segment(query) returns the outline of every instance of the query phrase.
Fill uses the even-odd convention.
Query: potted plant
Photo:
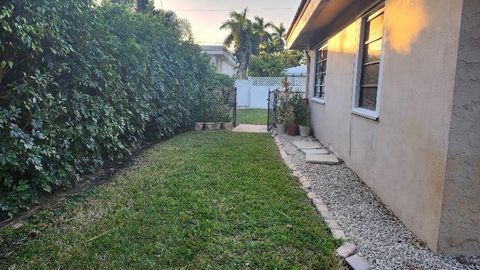
[[[223,123],[224,122],[215,122],[213,128],[215,130],[220,130]]]
[[[295,116],[294,111],[292,106],[288,106],[286,109],[284,116],[284,123],[286,127],[287,133],[288,135],[292,136],[296,136],[298,132],[298,126],[295,122]]]
[[[287,91],[283,93],[279,93],[277,98],[278,102],[277,108],[275,116],[276,127],[278,132],[281,133],[285,133],[286,129],[285,120],[286,111],[289,106],[289,92]]]
[[[198,131],[203,130],[204,126],[204,122],[196,122],[195,125],[195,130]]]
[[[206,122],[205,125],[205,129],[208,130],[214,130],[215,124],[215,122]]]
[[[233,123],[231,122],[224,122],[222,128],[226,130],[232,130],[233,128]]]
[[[285,133],[286,129],[284,122],[284,119],[283,114],[284,114],[283,110],[279,106],[277,110],[276,117],[276,124],[275,122],[277,132],[281,133]]]
[[[299,120],[299,126],[300,136],[304,137],[308,137],[310,135],[311,127],[310,129],[311,121],[311,116],[310,111],[308,105],[304,105],[304,107],[301,111],[301,117]]]

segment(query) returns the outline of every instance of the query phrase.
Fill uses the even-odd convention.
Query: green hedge
[[[215,74],[207,56],[202,54],[199,47],[184,39],[182,25],[174,14],[161,11],[150,11],[145,14],[137,13],[125,6],[109,4],[98,6],[91,0],[5,0],[0,9],[0,220],[27,207],[42,195],[66,187],[79,180],[81,175],[93,172],[106,161],[113,160],[128,154],[131,149],[138,147],[145,141],[171,136],[176,132],[190,128],[195,120],[225,120],[228,115],[228,96],[234,80]]]

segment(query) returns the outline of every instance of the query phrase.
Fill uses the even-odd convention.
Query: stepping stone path
[[[292,143],[296,148],[301,149],[322,149],[322,147],[319,143],[315,142],[303,141],[295,141]]]
[[[299,150],[306,155],[306,162],[314,164],[327,164],[334,165],[340,163],[338,157],[332,154],[329,154],[329,151],[323,149],[321,145],[317,142],[309,141],[296,141],[291,143]]]
[[[332,154],[327,154],[329,155],[323,154],[307,154],[306,157],[306,161],[307,163],[318,164],[325,164],[334,165],[339,164],[339,160],[338,157]]]
[[[307,155],[308,154],[329,154],[329,152],[327,150],[323,149],[300,149],[301,152]]]
[[[353,255],[357,249],[356,245],[348,242],[345,233],[334,217],[329,211],[325,203],[312,191],[310,182],[307,177],[303,175],[301,171],[297,170],[291,159],[283,148],[283,145],[279,138],[274,136],[275,143],[280,151],[280,154],[285,163],[292,171],[292,175],[298,178],[299,181],[308,198],[317,211],[324,219],[335,239],[340,239],[344,241],[343,245],[336,250],[337,255],[344,259],[351,270],[371,270],[371,268],[366,260],[358,255]],[[312,163],[336,164],[340,162],[335,155],[329,154],[329,151],[323,149],[319,143],[304,141],[296,141],[292,143],[297,149],[306,154],[307,163],[310,159]]]
[[[370,270],[371,268],[367,262],[361,257],[357,255],[355,255],[348,257],[346,260],[350,267],[355,270]]]

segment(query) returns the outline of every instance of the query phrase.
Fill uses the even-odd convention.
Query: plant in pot
[[[221,121],[222,119],[222,124],[221,128],[227,130],[232,130],[233,128],[233,123],[231,121],[231,115],[228,113],[227,113],[223,115]]]
[[[278,103],[275,115],[275,120],[276,124],[277,132],[281,133],[285,133],[286,127],[284,123],[284,121],[285,111],[287,107],[287,103],[285,95],[282,95],[278,97]]]
[[[204,126],[204,122],[196,122],[195,125],[195,131],[198,131],[203,130]]]
[[[214,130],[215,128],[215,122],[205,122],[205,129],[208,130]]]
[[[292,136],[296,136],[298,132],[298,126],[295,122],[295,117],[294,110],[292,106],[287,106],[284,116],[284,123],[286,127],[287,133],[288,135]]]
[[[299,128],[300,136],[305,137],[309,136],[310,135],[311,127],[310,128],[311,122],[311,116],[310,111],[308,105],[304,104],[302,108],[299,110],[298,119]]]
[[[282,80],[283,91],[276,92],[276,99],[278,100],[277,107],[277,111],[275,117],[277,130],[281,133],[285,133],[286,127],[287,129],[286,116],[290,117],[292,115],[288,115],[291,110],[294,115],[293,108],[290,107],[292,106],[291,87],[287,77]]]
[[[194,128],[196,132],[197,131],[204,130],[205,126],[206,118],[204,114],[202,113],[200,113],[195,120],[195,124]]]

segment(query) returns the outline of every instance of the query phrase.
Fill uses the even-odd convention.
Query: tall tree
[[[257,16],[254,19],[253,25],[254,35],[253,43],[254,54],[257,55],[260,51],[262,49],[272,40],[272,36],[271,35],[268,31],[268,29],[275,27],[271,22],[266,23],[264,18]]]
[[[247,18],[247,9],[245,9],[241,12],[232,11],[228,20],[221,25],[220,29],[224,30],[228,30],[230,31],[223,44],[229,47],[233,45],[235,49],[235,55],[238,61],[239,65],[239,77],[243,79],[247,77],[248,70],[253,52],[252,41],[254,37],[253,23]]]
[[[273,26],[272,28],[273,32],[271,33],[272,41],[269,45],[268,51],[272,52],[276,52],[281,51],[285,49],[286,44],[285,40],[286,32],[287,31],[282,22],[279,26]]]

